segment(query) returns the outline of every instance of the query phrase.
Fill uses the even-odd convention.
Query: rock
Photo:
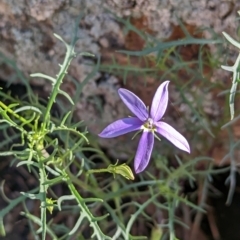
[[[118,21],[117,17],[125,19],[131,15],[132,24],[146,33],[151,34],[157,39],[168,39],[171,35],[175,26],[179,24],[179,18],[185,24],[197,27],[211,27],[218,34],[225,30],[234,37],[236,13],[240,6],[240,1],[198,0],[191,1],[185,0],[170,0],[166,1],[152,0],[125,1],[105,0],[70,0],[50,0],[46,1],[34,0],[27,1],[21,0],[16,1],[12,0],[0,0],[0,52],[6,57],[15,61],[18,67],[31,84],[42,86],[44,91],[50,91],[51,85],[46,81],[39,79],[30,79],[29,74],[39,72],[55,76],[59,69],[58,63],[62,62],[65,52],[65,46],[54,37],[53,33],[60,35],[65,41],[70,42],[74,22],[80,13],[85,12],[80,22],[78,35],[79,39],[76,45],[76,52],[87,51],[97,55],[102,55],[103,60],[106,56],[106,52],[114,52],[121,49],[132,49],[136,50],[145,46],[145,41],[134,33],[128,30]],[[130,114],[117,95],[117,89],[125,84],[122,76],[113,72],[108,74],[100,71],[91,78],[82,92],[81,101],[77,103],[77,115],[80,120],[85,120],[90,132],[97,134],[109,123]],[[72,77],[81,83],[94,68],[94,60],[78,56],[71,64],[63,86],[71,95],[75,94],[71,82]],[[108,149],[113,157],[128,157],[135,152],[137,141],[129,141],[129,136],[124,136],[117,139],[105,140],[97,138],[101,145]],[[159,83],[160,73],[155,77],[149,77],[146,83],[150,94],[144,95],[143,90],[144,79],[129,75],[126,86],[132,89],[135,93],[143,96],[148,104]],[[7,63],[1,54],[0,78],[10,81],[17,82],[21,81],[14,70]],[[210,38],[211,33],[205,30],[204,34],[206,38]],[[134,89],[134,84],[141,81],[141,86]],[[211,106],[207,106],[206,111],[210,112]],[[135,66],[140,67],[135,58]],[[126,66],[128,60],[124,59]]]

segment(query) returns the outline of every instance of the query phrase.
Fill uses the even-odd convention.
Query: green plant
[[[72,78],[76,91],[75,96],[71,97],[68,93],[61,90],[61,85],[71,62],[77,54],[74,49],[77,40],[75,34],[70,44],[66,43],[59,35],[55,35],[66,47],[66,54],[56,78],[40,73],[32,74],[31,77],[39,77],[51,82],[52,90],[48,99],[43,100],[36,97],[30,85],[17,68],[15,63],[0,53],[3,62],[16,69],[16,73],[27,88],[26,99],[15,99],[10,95],[1,91],[0,112],[1,116],[0,127],[5,138],[0,144],[1,148],[0,157],[10,157],[12,165],[15,164],[19,167],[25,167],[38,182],[36,188],[23,192],[16,199],[10,200],[4,192],[4,183],[1,187],[1,194],[8,205],[0,211],[0,234],[5,236],[4,219],[8,213],[21,203],[23,210],[20,214],[28,219],[29,227],[34,239],[46,239],[49,235],[50,239],[84,239],[88,238],[101,240],[108,239],[132,240],[149,238],[133,232],[142,223],[150,225],[151,235],[151,240],[162,239],[177,240],[176,227],[189,228],[188,223],[183,221],[183,217],[178,215],[175,211],[183,206],[190,208],[194,226],[200,226],[200,216],[205,213],[205,204],[212,175],[230,170],[230,189],[227,203],[231,202],[235,185],[235,175],[237,171],[237,165],[233,156],[234,150],[238,147],[239,141],[235,141],[231,131],[229,131],[230,151],[223,160],[231,157],[231,165],[223,169],[213,169],[214,158],[208,156],[209,148],[225,119],[213,121],[203,109],[203,103],[202,94],[206,94],[216,88],[224,89],[220,83],[211,83],[209,77],[204,75],[204,66],[210,63],[212,68],[218,67],[219,62],[217,56],[211,56],[210,52],[204,57],[203,44],[218,44],[222,46],[222,39],[213,34],[213,39],[194,38],[181,24],[187,38],[169,42],[165,42],[146,35],[121,18],[122,23],[129,29],[138,33],[147,42],[144,50],[135,52],[125,51],[120,51],[128,56],[129,61],[127,66],[121,66],[113,59],[113,64],[101,64],[99,59],[91,74],[80,84]],[[188,111],[176,115],[174,119],[181,119],[188,132],[192,150],[199,157],[180,155],[169,148],[167,142],[162,141],[162,149],[154,151],[149,171],[135,176],[128,165],[132,158],[125,163],[118,164],[102,151],[98,144],[87,130],[87,124],[81,121],[76,123],[73,118],[76,102],[81,101],[80,94],[84,86],[98,70],[105,72],[113,73],[123,77],[123,83],[126,84],[129,76],[136,77],[144,75],[146,83],[149,76],[161,81],[169,78],[173,81],[178,97],[171,101],[172,106],[183,104]],[[188,61],[182,57],[179,47],[190,44],[200,44],[198,58]],[[223,67],[234,72],[234,79],[230,97],[231,119],[234,114],[233,102],[239,74],[238,59],[233,67]],[[74,226],[71,228],[63,223],[59,224],[54,223],[54,216],[55,212],[74,216]],[[197,199],[196,193],[186,194],[182,185],[183,181],[193,187],[196,182],[203,186],[201,198]],[[142,68],[131,63],[130,59],[133,55],[154,63],[154,67],[148,66]],[[40,215],[33,214],[28,208],[26,203],[29,198],[39,205]],[[54,186],[61,186],[64,191],[59,195],[54,191]],[[225,33],[228,40],[234,45],[240,48],[238,43]],[[57,118],[52,112],[55,106],[60,108]],[[179,78],[179,72],[184,69],[184,81]],[[85,56],[95,57],[88,53],[78,53]],[[202,92],[197,94],[196,84]],[[154,209],[154,214],[149,213],[149,209]],[[66,99],[65,103],[66,108],[61,106]],[[198,168],[199,164],[205,168]],[[159,71],[164,74],[159,75]]]

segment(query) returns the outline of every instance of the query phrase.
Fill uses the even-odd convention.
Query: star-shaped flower
[[[119,95],[124,103],[135,116],[121,119],[114,122],[107,126],[99,135],[100,137],[107,138],[111,138],[115,137],[137,130],[143,130],[142,135],[139,142],[137,151],[135,156],[134,163],[135,172],[138,173],[142,172],[147,166],[149,162],[151,155],[154,143],[154,137],[156,132],[171,142],[178,148],[189,153],[190,153],[190,149],[189,145],[187,141],[181,134],[168,124],[159,120],[161,120],[166,110],[168,102],[168,89],[169,81],[164,81],[158,88],[154,96],[150,110],[150,112],[142,101],[142,100],[129,90],[121,88],[118,91]]]

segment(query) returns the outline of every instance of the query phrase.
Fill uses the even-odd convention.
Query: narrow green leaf
[[[54,84],[56,83],[56,79],[50,76],[40,73],[34,73],[29,75],[32,77],[36,77],[43,78],[48,80]]]
[[[240,49],[240,43],[238,42],[225,32],[222,32],[224,36],[231,44]]]
[[[74,104],[74,103],[70,96],[69,95],[69,94],[61,90],[57,91],[60,93],[58,94],[61,94],[65,96],[69,101],[73,106]]]

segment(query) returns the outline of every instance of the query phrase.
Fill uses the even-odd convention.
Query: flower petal
[[[119,95],[124,103],[129,109],[132,113],[142,121],[143,121],[147,120],[148,116],[148,111],[145,105],[142,100],[133,93],[130,91],[126,89],[120,88],[118,91]]]
[[[98,136],[105,138],[110,138],[119,136],[127,133],[130,132],[141,129],[141,127],[143,124],[143,122],[139,120],[139,119],[135,117],[130,117],[132,118],[124,118],[116,121],[107,126]]]
[[[168,140],[178,148],[187,152],[190,153],[190,148],[188,143],[186,139],[181,134],[168,124],[164,122],[158,122],[154,124],[157,128],[157,132]]]
[[[154,121],[158,121],[161,119],[165,112],[168,104],[168,86],[170,81],[165,81],[159,86],[154,96],[152,103],[150,112],[150,116]]]
[[[149,162],[151,155],[154,143],[154,134],[151,132],[143,131],[143,133],[141,137],[139,142],[138,147],[134,161],[134,168],[136,173],[139,173],[143,171],[147,166]]]

